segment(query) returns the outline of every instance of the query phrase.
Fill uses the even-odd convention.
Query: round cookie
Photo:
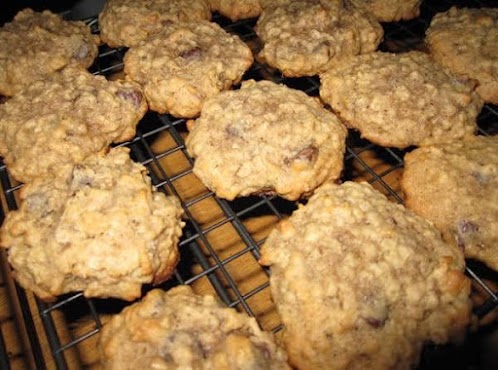
[[[429,56],[420,52],[413,51],[408,53],[394,54],[377,52],[353,57],[321,75],[320,97],[351,126],[360,131],[361,135],[372,142],[383,146],[402,148],[414,145],[418,146],[450,141],[473,135],[477,128],[476,119],[484,103],[475,91],[474,84],[457,78],[431,61]]]
[[[261,264],[271,267],[270,284],[273,300],[284,324],[283,337],[291,365],[299,369],[408,369],[417,363],[423,344],[427,342],[443,343],[461,336],[469,320],[470,310],[469,298],[470,283],[464,274],[464,257],[459,249],[444,242],[435,227],[402,206],[388,201],[386,197],[366,183],[347,182],[341,185],[327,184],[317,189],[306,206],[302,206],[272,231],[262,248]]]
[[[343,7],[342,2],[335,0],[304,0],[302,1],[288,1],[281,4],[265,7],[257,23],[256,30],[264,45],[259,55],[271,66],[280,70],[285,76],[292,77],[306,76],[318,74],[327,70],[339,60],[349,56],[375,51],[382,38],[383,30],[379,23],[370,16],[352,7]]]
[[[405,167],[401,184],[406,197],[406,205],[415,212],[434,223],[448,240],[462,248],[466,257],[479,259],[498,272],[498,136],[488,137],[478,136],[467,140],[416,149],[405,156]]]
[[[113,142],[120,142],[133,138],[136,125],[148,109],[139,86],[132,82],[108,81],[102,76],[95,76],[81,68],[67,67],[42,81],[38,81],[0,106],[0,152],[10,172],[18,181],[29,182],[38,177],[51,177],[58,171],[70,169],[90,154],[98,152]]]
[[[186,147],[190,155],[196,158],[193,170],[205,185],[220,197],[232,200],[236,197],[260,193],[275,193],[284,198],[294,200],[313,191],[316,187],[326,181],[334,181],[341,175],[347,130],[335,115],[322,107],[319,101],[302,92],[268,81],[255,82],[251,80],[243,82],[240,90],[223,92],[206,102],[200,116],[195,122],[186,141]]]
[[[224,16],[230,18],[233,22],[243,19],[258,17],[262,11],[262,7],[261,0],[207,0],[212,10],[213,11],[217,11]]]
[[[467,8],[458,9],[453,6],[449,11],[435,15],[426,33],[426,41],[429,47],[431,54],[436,61],[458,75],[467,78],[478,80],[477,91],[484,101],[498,105],[498,9],[494,8],[471,9]]]
[[[261,331],[255,319],[224,306],[212,296],[207,295],[203,296],[194,294],[189,286],[178,286],[166,292],[156,289],[149,292],[142,301],[126,308],[103,327],[99,343],[104,370],[149,369],[187,369],[280,370],[289,369],[285,354],[276,346],[272,335]]]
[[[39,179],[21,188],[21,209],[9,212],[1,230],[1,246],[8,249],[8,259],[20,284],[45,300],[53,300],[55,296],[69,292],[80,291],[87,297],[112,297],[130,300],[140,297],[142,284],[163,282],[172,274],[178,259],[177,245],[183,224],[180,219],[182,211],[178,201],[152,189],[145,167],[131,161],[127,147],[110,150],[107,155],[96,154],[75,166],[68,176],[61,174],[49,179]]]
[[[253,57],[250,48],[235,35],[230,35],[215,23],[204,21],[193,23],[176,23],[168,26],[162,31],[136,46],[129,49],[124,58],[124,70],[128,77],[142,85],[150,108],[161,113],[169,113],[178,117],[194,117],[198,116],[205,100],[239,82],[245,71],[253,64]]]
[[[108,0],[99,16],[100,35],[103,42],[112,47],[124,46],[129,47],[137,45],[139,42],[160,31],[166,26],[173,22],[182,22],[206,20],[211,20],[211,12],[209,6],[205,0]]]
[[[420,13],[420,8],[421,0],[395,0],[397,1],[389,0],[346,0],[355,6],[364,10],[375,17],[380,22],[395,22],[405,20],[409,20],[418,17]]]
[[[90,67],[98,53],[99,38],[91,34],[91,30],[85,23],[76,21],[65,21],[59,16],[48,11],[36,12],[30,9],[25,9],[17,13],[12,22],[4,24],[0,29],[0,95],[13,96],[34,82],[44,78],[72,63],[78,64],[84,68]]]

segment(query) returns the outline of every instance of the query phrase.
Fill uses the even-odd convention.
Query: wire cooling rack
[[[184,142],[187,132],[185,120],[149,112],[138,126],[137,135],[132,141],[122,144],[130,147],[133,159],[147,166],[154,185],[160,190],[180,198],[188,222],[179,245],[181,260],[172,279],[159,287],[166,289],[178,284],[196,285],[201,289],[214,291],[227,306],[234,307],[255,317],[264,329],[278,332],[281,327],[269,297],[268,271],[257,264],[260,247],[273,226],[296,208],[296,204],[274,196],[247,197],[230,202],[218,198],[204,187],[192,172],[193,161],[186,152]],[[13,283],[10,292],[19,310],[20,325],[26,334],[31,362],[38,369],[55,368],[62,369],[90,366],[99,359],[86,355],[86,343],[95,343],[95,338],[108,314],[119,312],[127,303],[116,300],[85,299],[81,293],[65,295],[56,302],[49,304],[36,299],[30,304],[29,293]],[[403,202],[397,183],[402,172],[404,151],[379,147],[359,138],[358,134],[351,131],[348,139],[343,180],[366,180],[396,202]],[[427,1],[422,4],[421,16],[415,20],[384,25],[385,39],[380,50],[396,52],[424,48],[422,39],[434,13],[449,9],[455,2],[443,1]],[[472,278],[477,303],[473,312],[480,321],[497,313],[498,293],[494,284],[498,282],[498,274],[477,263],[469,261],[466,273]],[[433,369],[448,365],[452,368],[466,369],[474,365],[475,346],[470,344],[463,347],[427,347],[420,368]],[[306,92],[312,96],[318,96],[319,80],[315,77],[285,79],[276,71],[263,64],[256,62],[243,79],[269,79]],[[112,77],[121,72],[125,49],[111,49],[103,45],[97,60],[91,69],[93,73]],[[233,23],[223,17],[215,16],[214,20],[228,31],[238,35],[256,51],[261,47],[253,30],[255,19]],[[17,209],[16,194],[20,186],[11,182],[6,167],[1,165],[0,178],[4,199],[0,213],[0,222],[4,219],[6,212]],[[479,133],[485,135],[496,135],[498,128],[498,111],[496,106],[486,105],[478,119]],[[0,369],[10,369],[14,355],[7,347],[3,334],[6,326],[0,318]],[[479,1],[458,1],[458,6],[483,6]],[[48,342],[50,358],[44,355],[44,339]],[[97,34],[98,22],[94,19],[88,21]],[[0,280],[0,290],[7,284]],[[145,286],[144,293],[151,288]],[[74,355],[78,364],[74,365]]]

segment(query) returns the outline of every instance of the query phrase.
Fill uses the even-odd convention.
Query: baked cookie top
[[[467,140],[416,149],[405,156],[405,167],[401,184],[406,197],[407,206],[436,225],[450,242],[455,243],[463,249],[467,257],[478,259],[484,262],[493,269],[498,270],[498,136],[488,137],[478,136]]]
[[[436,14],[426,32],[426,41],[433,57],[437,62],[459,75],[478,81],[477,91],[485,101],[498,105],[498,9],[492,8],[471,9],[467,8],[458,9],[453,7],[447,12]]]
[[[233,22],[243,19],[258,17],[262,11],[262,7],[261,0],[207,0],[212,10],[213,11],[217,11],[224,16],[230,18]]]
[[[420,8],[421,0],[348,0],[346,1],[362,9],[371,14],[380,22],[394,22],[412,19],[418,17],[420,13]]]
[[[302,92],[268,81],[255,82],[251,80],[243,82],[240,90],[223,92],[206,102],[198,119],[194,123],[186,142],[188,153],[196,159],[193,170],[206,186],[220,197],[231,200],[239,196],[245,196],[256,193],[275,193],[286,199],[294,200],[313,191],[316,187],[326,181],[333,181],[339,178],[343,167],[343,159],[347,130],[335,115],[323,108],[319,101]]]
[[[52,177],[56,171],[71,169],[74,164],[81,162],[84,158],[105,148],[112,142],[121,142],[132,138],[135,134],[135,127],[146,111],[147,107],[139,86],[133,82],[107,81],[103,76],[95,76],[82,68],[68,67],[44,80],[36,82],[22,92],[0,105],[0,152],[12,175],[21,182],[29,182],[38,177]]]
[[[59,16],[48,11],[36,12],[28,8],[20,11],[10,23],[6,23],[0,30],[0,95],[13,96],[35,81],[42,79],[72,63],[78,64],[84,68],[90,67],[98,53],[99,38],[91,34],[91,30],[85,23],[76,21],[65,21]]]
[[[156,289],[149,292],[142,301],[125,308],[121,313],[115,316],[103,327],[99,344],[104,368],[109,370],[120,369],[217,369],[278,370],[289,369],[285,354],[275,345],[272,334],[261,331],[255,319],[222,305],[212,296],[207,295],[203,296],[194,294],[189,286],[178,286],[166,292]]]
[[[129,47],[134,46],[151,35],[157,33],[172,22],[185,21],[211,20],[211,14],[210,8],[205,0],[108,0],[99,16],[100,36],[105,43],[112,47],[124,46]]]
[[[178,117],[194,117],[198,116],[205,100],[213,96],[239,82],[245,71],[253,64],[253,57],[250,48],[235,35],[231,35],[216,24],[206,21],[199,21],[186,23],[182,22],[168,25],[160,32],[150,37],[136,46],[129,49],[124,58],[124,70],[128,77],[142,85],[148,102],[151,109],[163,113],[169,113]]]
[[[260,55],[269,65],[278,69],[286,76],[293,77],[312,75],[324,72],[340,59],[350,56],[375,51],[382,38],[383,30],[379,23],[370,16],[352,7],[343,7],[341,1],[331,0],[305,0],[301,1],[287,1],[273,6],[269,5],[265,7],[257,23],[256,30],[264,45]]]
[[[327,184],[317,189],[306,206],[302,206],[272,231],[262,248],[261,264],[271,267],[270,285],[273,299],[284,325],[283,338],[289,357],[290,364],[299,369],[407,369],[417,362],[422,345],[427,341],[442,343],[462,334],[469,319],[469,300],[470,283],[464,274],[464,258],[459,249],[444,242],[436,228],[400,205],[392,203],[366,183],[347,182],[341,185]]]
[[[182,210],[177,200],[154,190],[143,166],[130,160],[128,148],[111,149],[107,155],[99,154],[93,155],[74,167],[68,176],[60,174],[50,179],[39,179],[21,188],[21,209],[9,213],[1,229],[1,246],[8,249],[9,261],[15,272],[15,277],[23,287],[31,290],[42,299],[53,300],[55,296],[69,292],[80,291],[87,297],[113,297],[130,300],[140,297],[142,284],[163,282],[171,275],[178,260],[177,244],[183,224],[180,219]]]
[[[457,78],[436,64],[424,53],[414,51],[401,54],[394,54],[377,52],[353,57],[321,75],[320,97],[351,126],[360,131],[361,135],[374,143],[384,146],[402,148],[414,145],[426,145],[454,140],[473,135],[477,128],[476,118],[482,108],[483,102],[475,91],[475,85],[468,81]]]

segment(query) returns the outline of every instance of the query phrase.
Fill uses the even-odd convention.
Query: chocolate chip
[[[180,57],[181,57],[187,60],[192,61],[190,60],[195,60],[200,58],[202,54],[202,52],[201,48],[197,47],[194,47],[194,48],[184,51],[180,53]]]
[[[372,317],[369,317],[365,318],[365,320],[368,324],[374,328],[379,328],[384,326],[386,319],[379,319]]]
[[[129,102],[133,104],[135,108],[139,108],[142,101],[142,93],[136,90],[120,90],[117,92],[117,96],[124,100]]]
[[[232,137],[241,137],[239,129],[231,125],[230,125],[226,127],[225,130],[226,133],[229,138]]]
[[[460,234],[464,234],[476,232],[479,230],[479,226],[470,221],[466,220],[461,220],[458,224],[458,231]]]
[[[471,173],[471,174],[480,185],[484,185],[488,183],[490,179],[489,176],[477,171],[475,171]]]
[[[272,196],[276,194],[275,190],[273,188],[269,187],[264,187],[266,188],[263,188],[254,193],[254,195],[261,196],[265,195],[268,196]]]
[[[312,145],[309,146],[299,151],[297,154],[290,158],[286,158],[284,161],[285,164],[289,166],[293,161],[303,161],[307,162],[312,163],[316,161],[319,151],[319,149]]]

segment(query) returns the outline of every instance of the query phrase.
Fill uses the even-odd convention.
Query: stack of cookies
[[[50,12],[22,11],[0,30],[0,93],[11,98],[0,106],[0,151],[13,177],[22,183],[20,210],[9,213],[1,229],[1,246],[9,249],[9,260],[21,285],[47,301],[67,292],[82,291],[86,297],[113,297],[131,301],[141,297],[141,285],[161,283],[171,276],[179,258],[177,247],[183,225],[181,202],[154,189],[143,165],[132,162],[128,149],[108,147],[133,138],[136,126],[147,110],[187,119],[186,152],[195,159],[193,172],[210,191],[227,200],[254,195],[275,196],[304,203],[272,231],[262,247],[261,265],[269,266],[272,297],[282,321],[282,348],[250,318],[222,306],[211,297],[195,295],[189,287],[152,291],[117,315],[101,330],[100,347],[105,369],[151,368],[302,369],[409,369],[417,364],[424,344],[461,340],[470,321],[470,281],[465,275],[465,257],[479,260],[498,270],[496,245],[498,240],[498,138],[478,136],[476,120],[485,103],[498,104],[498,9],[452,9],[436,15],[427,31],[427,53],[415,50],[397,54],[378,51],[384,33],[381,23],[412,19],[420,14],[420,1],[348,0],[108,0],[98,19],[101,40],[110,47],[124,47],[124,81],[109,81],[86,71],[96,57],[99,40],[83,22],[66,22]],[[377,146],[400,149],[406,156],[402,182],[407,207],[393,203],[367,183],[342,182],[348,128]],[[319,75],[319,98],[272,81],[256,81],[245,77],[255,60],[289,78]],[[214,11],[233,21],[259,16],[254,30],[260,43],[257,53],[239,38],[210,20]]]

